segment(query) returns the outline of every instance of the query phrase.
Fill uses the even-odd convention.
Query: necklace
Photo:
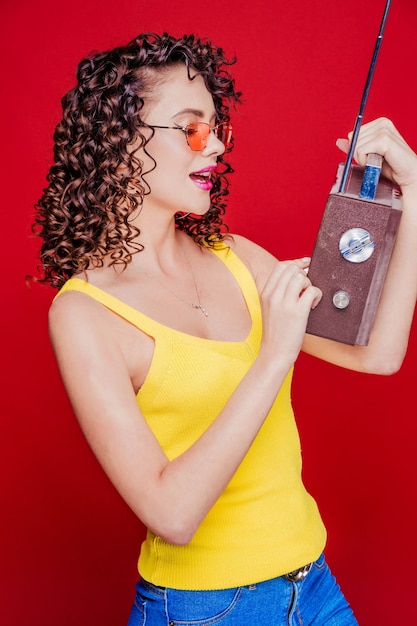
[[[180,301],[196,310],[200,311],[205,317],[208,317],[208,313],[202,304],[201,301],[198,287],[194,272],[190,261],[183,248],[182,247],[182,252],[184,256],[190,271],[195,290],[198,303],[190,302],[180,296],[170,288],[162,281],[157,277],[137,265],[132,261],[132,265],[138,270],[157,282],[163,287],[172,295]]]

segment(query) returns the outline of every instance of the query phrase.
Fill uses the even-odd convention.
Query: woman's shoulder
[[[262,286],[271,272],[278,260],[273,255],[260,245],[244,236],[237,234],[233,234],[228,238],[227,243],[230,248],[241,260],[248,268],[251,272],[258,286]]]
[[[110,327],[114,320],[115,316],[110,314],[108,310],[93,296],[91,289],[111,293],[114,288],[111,282],[113,272],[106,272],[98,269],[75,275],[66,282],[51,304],[48,316],[48,321],[51,337],[59,341],[63,334],[74,338],[74,341],[86,341],[86,337],[109,336]]]
[[[83,293],[75,290],[67,290],[57,295],[51,304],[48,314],[48,324],[51,341],[55,348],[62,343],[76,344],[86,342],[90,342],[92,337],[100,333],[100,329],[102,326],[102,307],[94,300]]]
[[[256,251],[261,254],[272,256],[268,251],[259,244],[252,240],[247,237],[237,233],[232,233],[225,240],[230,247],[235,250],[237,249],[242,250],[246,249],[252,252]]]

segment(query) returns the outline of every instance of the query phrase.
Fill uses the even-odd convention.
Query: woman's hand
[[[305,272],[308,267],[310,259],[299,259],[291,261],[276,262],[260,294],[261,298],[263,321],[263,331],[262,350],[279,361],[286,360],[290,367],[297,357],[303,341],[309,313],[319,302],[322,296],[321,290],[312,285]]]
[[[382,168],[382,174],[400,187],[403,193],[409,187],[417,189],[417,156],[404,140],[390,120],[386,118],[379,118],[371,122],[363,125],[359,133],[354,155],[356,161],[360,166],[365,166],[368,154],[376,153],[384,157]],[[349,132],[348,139],[338,139],[336,145],[344,152],[348,152],[353,133]]]

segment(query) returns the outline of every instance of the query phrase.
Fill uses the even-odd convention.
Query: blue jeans
[[[322,555],[314,564],[305,578],[296,582],[290,582],[282,577],[242,587],[211,591],[184,591],[159,587],[142,580],[137,585],[137,591],[128,626],[240,626],[358,626],[357,622],[335,579],[331,573]]]

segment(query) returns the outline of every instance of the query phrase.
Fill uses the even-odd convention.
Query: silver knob
[[[333,298],[333,302],[334,306],[338,309],[344,309],[349,305],[350,299],[349,295],[346,291],[340,290],[334,294]]]

